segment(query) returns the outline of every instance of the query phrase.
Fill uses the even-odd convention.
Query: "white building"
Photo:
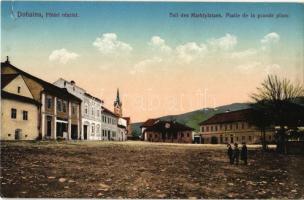
[[[106,140],[108,141],[115,140],[119,140],[118,127],[118,121],[119,117],[108,109],[104,107],[102,107],[101,117],[102,121],[101,124],[102,128],[101,135],[102,140]]]
[[[103,101],[98,98],[93,96],[89,94],[82,88],[76,85],[74,81],[67,81],[61,78],[54,82],[54,86],[55,85],[62,88],[66,88],[68,92],[74,95],[82,100],[81,107],[81,119],[82,117],[81,123],[82,121],[81,128],[81,139],[86,140],[101,140],[103,139],[102,134],[102,119],[101,115],[103,103]]]
[[[128,127],[127,120],[123,118],[120,117],[118,120],[118,139],[119,141],[123,141],[127,140],[127,132],[128,134],[127,127]]]

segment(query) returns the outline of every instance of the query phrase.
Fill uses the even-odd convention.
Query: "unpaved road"
[[[228,164],[225,146],[199,145],[188,145],[154,144],[142,142],[63,142],[59,143],[53,142],[1,142],[1,197],[44,197],[113,198],[273,198],[304,198],[304,156],[290,156],[278,155],[273,152],[263,153],[256,149],[249,148],[249,166],[241,165],[237,166]]]

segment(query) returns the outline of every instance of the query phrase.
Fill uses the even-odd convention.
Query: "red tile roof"
[[[149,119],[143,123],[140,127],[142,128],[143,127],[149,127],[155,124],[159,119]]]
[[[244,121],[248,121],[249,117],[249,114],[253,111],[250,109],[245,109],[241,110],[222,113],[216,114],[208,119],[200,123],[199,124],[199,125],[216,124],[226,123]]]

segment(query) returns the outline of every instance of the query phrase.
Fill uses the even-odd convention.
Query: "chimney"
[[[9,57],[10,56],[5,57],[7,58],[6,61],[6,63],[10,64]]]

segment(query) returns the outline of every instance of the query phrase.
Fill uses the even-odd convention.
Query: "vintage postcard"
[[[1,198],[79,198],[200,199],[204,198],[213,199],[304,199],[304,4],[300,2],[216,2],[152,1],[1,1],[1,161],[0,187]]]

